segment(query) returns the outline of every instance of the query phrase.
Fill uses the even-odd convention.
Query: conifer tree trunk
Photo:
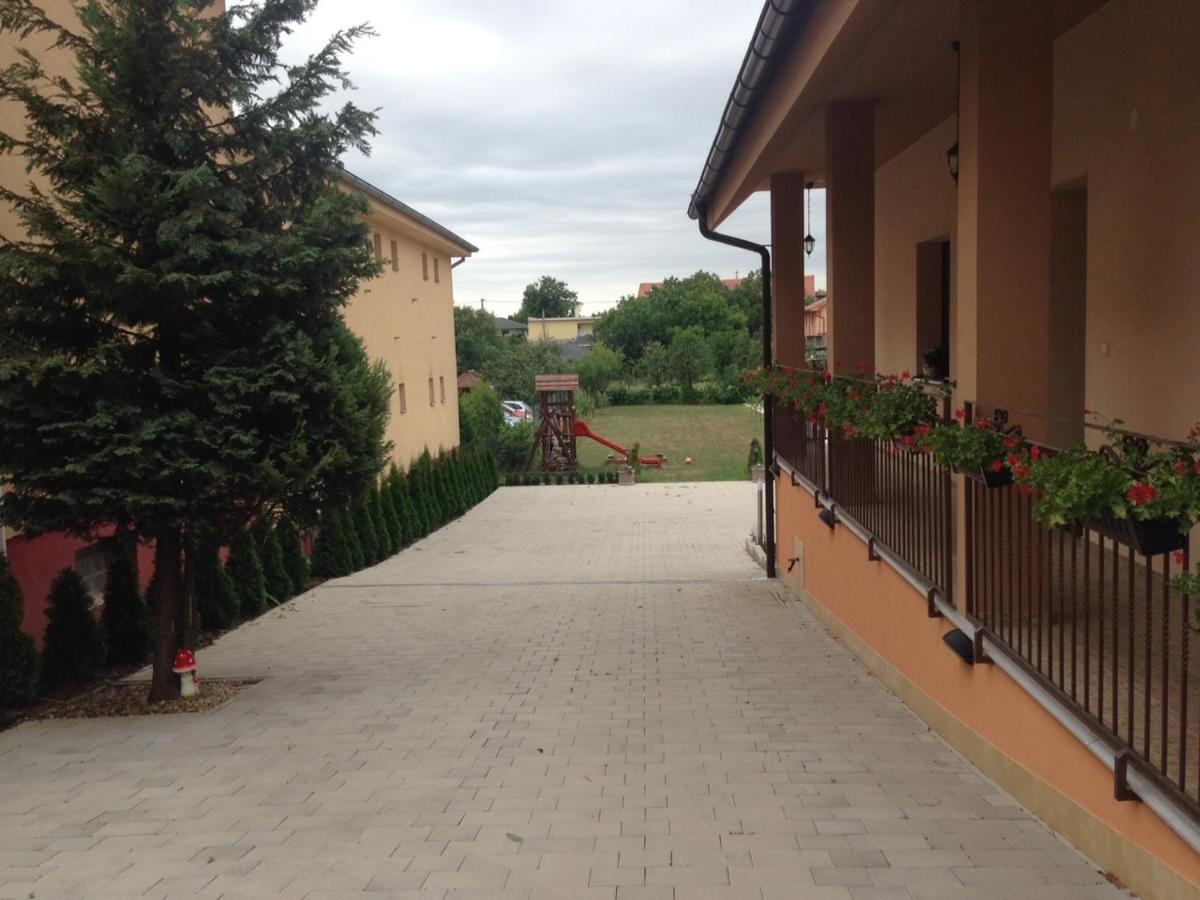
[[[180,694],[180,683],[172,670],[179,639],[181,588],[180,569],[182,545],[180,531],[176,527],[158,536],[155,548],[155,578],[157,588],[154,603],[156,630],[150,697],[151,702],[177,699]]]

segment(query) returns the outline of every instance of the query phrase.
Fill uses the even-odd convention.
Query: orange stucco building
[[[1124,420],[1132,430],[1182,439],[1198,416],[1200,241],[1200,7],[1192,0],[921,0],[777,0],[766,5],[688,212],[714,230],[755,191],[771,194],[774,363],[804,367],[804,187],[826,191],[828,361],[833,373],[920,371],[927,350],[947,350],[954,405],[1006,414],[1031,438],[1056,447],[1097,436],[1084,425],[1084,407]],[[1142,556],[1097,534],[1044,534],[1028,523],[1028,502],[1006,488],[986,491],[960,474],[823,431],[775,408],[775,559],[780,579],[893,690],[992,778],[1144,897],[1196,896],[1200,879],[1200,707],[1190,601],[1168,592],[1169,557]],[[969,666],[942,641],[952,631],[977,648]],[[1048,612],[1030,605],[1043,591],[1065,604]],[[1054,647],[1048,667],[1040,636]]]

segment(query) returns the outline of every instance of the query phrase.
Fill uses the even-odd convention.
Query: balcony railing
[[[956,554],[962,554],[966,594],[957,607],[963,618],[1107,745],[1116,761],[1116,793],[1130,798],[1125,772],[1134,768],[1194,822],[1200,822],[1200,669],[1193,661],[1200,636],[1191,629],[1197,601],[1171,591],[1171,577],[1191,565],[1191,550],[1185,541],[1179,560],[1170,552],[1146,557],[1092,527],[1048,528],[1032,517],[1034,499],[1012,486],[995,488],[966,477],[963,508],[956,509],[952,474],[926,454],[912,453],[891,444],[824,428],[801,413],[776,404],[775,453],[833,511],[832,520],[849,522],[874,547],[915,578],[909,579],[952,604]],[[964,547],[956,546],[955,517],[963,516]]]

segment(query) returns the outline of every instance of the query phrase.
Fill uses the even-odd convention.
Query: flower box
[[[1101,516],[1089,519],[1086,524],[1092,530],[1129,547],[1145,556],[1159,555],[1184,548],[1188,536],[1181,532],[1177,522],[1171,518],[1139,519],[1131,515],[1121,518],[1108,511]]]
[[[636,483],[635,472],[631,469],[621,469],[619,472],[619,485],[633,485]]]
[[[954,471],[962,474],[971,479],[984,485],[989,489],[1005,487],[1013,483],[1013,474],[1010,468],[1002,467],[998,472],[990,468],[966,469],[960,469],[956,467]]]

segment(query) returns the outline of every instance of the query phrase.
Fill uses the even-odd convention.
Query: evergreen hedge
[[[403,527],[395,505],[390,478],[381,482],[378,492],[378,497],[382,516],[391,541],[392,553],[400,552],[404,545],[404,538]]]
[[[356,519],[350,506],[343,506],[338,509],[338,514],[350,560],[350,566],[344,574],[350,574],[364,568],[366,564],[364,549],[357,527]]]
[[[337,507],[328,507],[323,510],[311,562],[313,575],[322,578],[331,578],[340,577],[350,574],[354,568],[354,560],[345,531],[342,510]]]
[[[52,583],[46,611],[48,621],[43,654],[43,684],[49,687],[81,683],[91,679],[105,658],[104,635],[92,612],[92,599],[79,575],[70,567],[63,569]]]
[[[241,529],[233,540],[227,561],[226,568],[235,587],[240,603],[240,613],[245,618],[251,618],[260,614],[267,608],[268,600],[265,574],[260,558],[249,530]]]
[[[130,538],[118,537],[110,543],[105,587],[103,597],[102,623],[106,639],[108,665],[139,665],[145,663],[148,650],[148,612],[141,597],[136,556],[136,546]]]
[[[19,629],[24,611],[23,598],[18,584],[10,572],[6,556],[0,552],[0,709],[27,705],[36,699],[40,670],[40,661],[33,639]]]
[[[229,574],[221,563],[219,542],[215,536],[209,535],[198,539],[198,557],[195,572],[195,601],[200,627],[211,632],[227,629],[237,623],[240,617],[240,598]]]
[[[378,558],[382,560],[392,555],[395,551],[392,535],[384,516],[378,488],[370,488],[366,498],[366,503],[372,526],[375,534]]]
[[[280,544],[285,569],[291,582],[293,594],[299,594],[307,589],[310,577],[310,563],[305,554],[300,535],[294,524],[289,520],[283,519],[276,526],[277,538]]]
[[[363,552],[363,567],[371,565],[379,561],[382,557],[377,537],[366,497],[359,498],[351,507],[357,534],[361,543]]]
[[[283,556],[283,551],[274,527],[263,521],[256,530],[257,546],[264,574],[267,594],[276,604],[283,603],[294,595],[293,583],[286,569]]]

